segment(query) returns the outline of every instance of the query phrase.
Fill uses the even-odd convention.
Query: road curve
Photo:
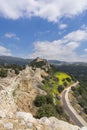
[[[71,105],[69,101],[68,94],[71,88],[71,86],[75,86],[79,83],[77,82],[75,83],[65,90],[64,91],[61,98],[63,105],[64,108],[72,120],[75,124],[76,125],[80,127],[87,126],[87,122],[85,121],[84,120],[76,111]]]

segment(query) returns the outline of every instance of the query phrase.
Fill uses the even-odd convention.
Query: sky
[[[72,62],[76,61],[87,62],[87,0],[0,0],[0,55],[12,56],[26,58],[34,58],[39,57],[47,59],[65,61]]]

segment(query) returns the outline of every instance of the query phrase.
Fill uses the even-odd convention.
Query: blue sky
[[[20,57],[27,58],[35,58],[39,56],[39,57],[49,59],[68,61],[72,62],[73,61],[83,61],[87,62],[87,0],[57,0],[30,0],[14,0],[0,0],[0,55],[4,55]]]

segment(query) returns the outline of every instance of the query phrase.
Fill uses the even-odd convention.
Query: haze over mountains
[[[0,56],[0,65],[5,64],[17,64],[23,66],[21,65],[26,65],[32,61],[34,59],[26,59],[17,57],[7,56]],[[87,62],[70,62],[55,60],[48,60],[49,63],[55,65],[68,65],[72,64],[79,65],[87,65]]]

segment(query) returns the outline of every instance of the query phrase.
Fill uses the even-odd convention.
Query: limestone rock
[[[58,119],[54,117],[49,117],[51,118],[44,117],[40,119],[35,119],[32,115],[31,113],[21,112],[20,111],[15,113],[14,113],[12,117],[12,118],[9,119],[8,116],[4,118],[1,118],[0,121],[0,130],[87,130],[87,127],[79,128],[78,126],[72,125],[68,123],[61,120],[58,120]]]

